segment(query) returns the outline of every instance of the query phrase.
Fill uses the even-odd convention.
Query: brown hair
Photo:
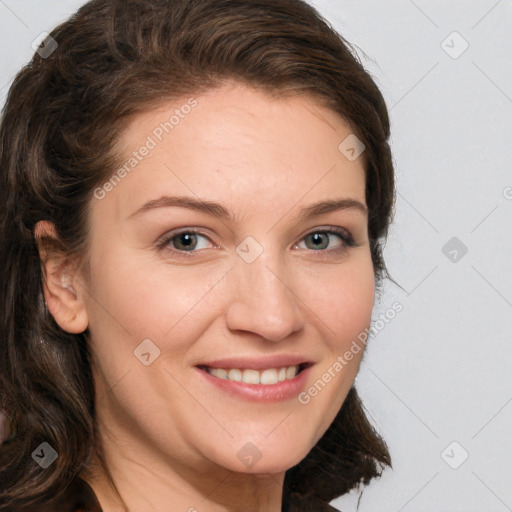
[[[114,144],[129,117],[159,104],[206,91],[233,79],[277,97],[302,93],[341,114],[365,146],[366,198],[369,209],[368,229],[377,284],[386,274],[381,251],[392,215],[394,200],[394,171],[388,140],[391,131],[384,98],[352,48],[311,5],[299,0],[91,0],[50,33],[58,46],[48,44],[16,75],[3,110],[0,133],[0,404],[17,423],[17,436],[0,448],[0,512],[40,509],[51,503],[71,503],[77,488],[85,488],[78,477],[95,449],[94,422],[94,396],[87,331],[75,335],[62,330],[45,307],[42,284],[44,278],[33,231],[38,220],[53,222],[63,250],[71,260],[84,261],[88,250],[88,217],[93,191],[110,177],[120,163]],[[385,465],[391,465],[388,449],[368,420],[353,386],[333,423],[305,459],[286,473],[283,495],[283,511],[332,510],[328,502],[380,475]],[[32,460],[31,454],[41,442],[48,442],[60,456],[45,470]]]

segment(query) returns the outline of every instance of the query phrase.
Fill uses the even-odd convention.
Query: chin
[[[276,474],[283,473],[303,460],[312,448],[310,444],[302,443],[298,440],[289,440],[285,443],[278,439],[276,443],[268,442],[268,439],[254,442],[247,441],[238,446],[234,450],[235,457],[231,451],[220,454],[217,453],[216,462],[220,465],[231,471],[239,473],[256,474]]]

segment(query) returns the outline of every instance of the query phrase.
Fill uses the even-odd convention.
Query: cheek
[[[315,325],[322,325],[323,340],[325,348],[324,356],[312,374],[304,391],[298,396],[298,400],[303,406],[308,415],[317,419],[316,429],[310,445],[316,444],[332,422],[339,411],[356,377],[364,351],[367,331],[370,324],[374,301],[375,285],[374,271],[370,255],[365,253],[349,262],[344,262],[317,278],[315,286],[310,288],[309,303],[313,305],[315,315],[319,317]]]
[[[317,273],[315,277],[309,276],[305,277],[305,284],[307,303],[324,326],[326,341],[330,340],[331,349],[340,350],[354,339],[369,326],[374,302],[375,286],[374,271],[370,256],[362,255],[363,256],[352,261],[333,266],[323,273]]]
[[[135,252],[117,250],[112,246],[91,262],[92,288],[89,293],[90,329],[93,339],[100,340],[109,339],[108,347],[97,347],[101,351],[110,352],[114,350],[128,358],[133,355],[133,350],[145,339],[151,339],[163,353],[170,345],[168,340],[172,340],[172,350],[179,354],[181,350],[185,350],[192,339],[198,337],[203,326],[197,316],[204,317],[210,293],[225,273],[225,269],[213,268],[209,271],[199,267],[171,266]]]

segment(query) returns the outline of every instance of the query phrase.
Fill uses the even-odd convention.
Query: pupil
[[[179,240],[179,244],[187,248],[193,247],[195,246],[193,238],[193,235],[185,233],[181,235],[180,236]]]
[[[322,239],[322,236],[323,238],[325,234],[321,233],[314,233],[312,236],[313,243],[317,248],[320,246],[325,245],[325,243]]]
[[[320,236],[319,234],[314,234],[314,237],[315,243],[321,243]]]

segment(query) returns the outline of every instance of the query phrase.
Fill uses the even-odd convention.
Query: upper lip
[[[274,356],[244,357],[236,357],[222,358],[198,364],[197,367],[201,367],[220,368],[224,369],[228,368],[233,369],[249,369],[260,370],[274,368],[279,368],[297,365],[310,365],[314,363],[306,358],[306,357],[298,355],[272,355]]]

